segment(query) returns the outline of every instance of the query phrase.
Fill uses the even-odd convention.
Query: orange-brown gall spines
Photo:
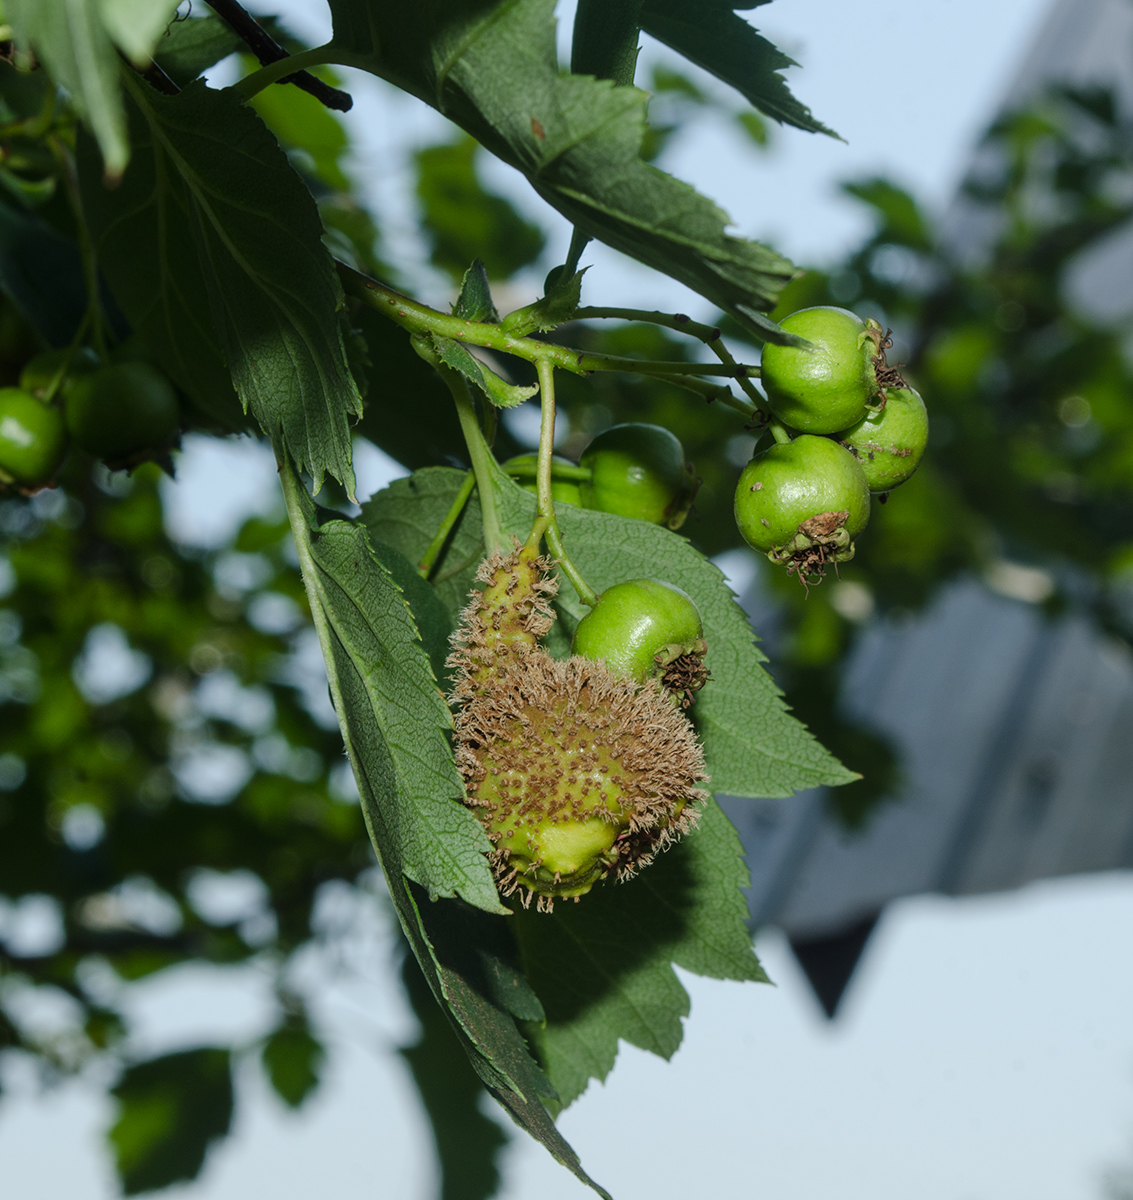
[[[551,623],[547,585],[508,557],[487,562],[482,577],[489,587],[468,605],[450,662],[456,677],[456,760],[466,786],[467,799],[493,841],[492,865],[503,895],[519,891],[525,905],[535,896],[539,909],[549,910],[555,898],[578,898],[605,876],[626,879],[695,824],[705,776],[703,755],[691,724],[654,681],[643,684],[614,674],[604,662],[577,657],[554,661],[536,641]],[[501,618],[484,600],[489,595],[506,610]],[[520,583],[508,591],[507,585],[518,568]],[[537,562],[539,573],[550,564]],[[514,609],[516,596],[524,611]]]

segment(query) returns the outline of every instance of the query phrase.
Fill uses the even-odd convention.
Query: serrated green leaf
[[[99,0],[5,0],[4,14],[14,29],[17,39],[31,45],[56,82],[66,88],[77,111],[88,123],[100,146],[107,175],[115,179],[123,172],[129,159],[129,146],[119,81],[120,63],[109,35],[104,27]]]
[[[486,266],[482,259],[476,258],[464,273],[461,289],[456,302],[453,307],[453,314],[465,320],[477,322],[497,323],[500,319],[493,300]]]
[[[815,119],[808,108],[795,99],[779,71],[797,64],[738,16],[735,11],[757,7],[751,1],[734,3],[727,0],[645,0],[641,14],[641,26],[646,32],[739,91],[755,107],[774,120],[811,132],[819,132],[834,137],[838,135]]]
[[[211,1142],[228,1134],[233,1108],[233,1092],[228,1049],[204,1048],[175,1053],[130,1066],[111,1092],[119,1104],[117,1120],[108,1135],[115,1154],[116,1165],[123,1192],[128,1196],[161,1188],[174,1183],[194,1179],[199,1174]]]
[[[538,385],[522,386],[509,384],[471,354],[465,346],[453,339],[434,335],[428,335],[435,352],[445,365],[461,374],[482,391],[496,407],[505,408],[514,407],[535,395],[538,390]]]
[[[514,1019],[541,1020],[544,1012],[513,962],[514,952],[508,949],[508,933],[501,921],[455,901],[426,902],[417,888],[402,880],[402,887],[391,891],[409,941],[437,999],[445,1009],[477,1075],[518,1124],[542,1144],[563,1165],[606,1200],[611,1197],[583,1171],[577,1156],[556,1128],[544,1103],[557,1101],[555,1091],[532,1057]]]
[[[372,551],[364,527],[342,519],[323,519],[287,462],[280,469],[304,579],[346,748],[357,780],[367,824],[388,876],[406,875],[437,896],[458,895],[489,912],[503,913],[486,858],[490,845],[481,825],[461,801],[464,792],[446,736],[452,723],[401,589]]]
[[[414,957],[406,955],[402,975],[410,1002],[421,1026],[421,1037],[413,1044],[399,1050],[407,1062],[431,1125],[441,1176],[440,1200],[487,1200],[496,1193],[501,1178],[496,1160],[508,1139],[499,1126],[480,1111],[479,1104],[484,1088],[474,1071],[462,1061],[464,1048],[435,1000]]]
[[[668,1059],[680,1045],[689,998],[672,968],[675,964],[706,977],[744,981],[766,981],[745,923],[747,908],[741,889],[749,882],[738,835],[714,800],[708,803],[695,830],[627,883],[598,886],[578,904],[558,903],[550,914],[518,910],[514,923],[525,970],[546,1010],[546,1023],[529,1025],[529,1034],[564,1107],[583,1093],[590,1078],[604,1079],[614,1064],[620,1039]]]
[[[424,648],[437,679],[443,681],[445,674],[445,660],[450,649],[449,638],[453,628],[453,622],[448,611],[433,589],[418,572],[415,566],[396,549],[372,537],[370,543],[372,551],[401,590],[412,612]]]
[[[406,479],[397,480],[374,496],[362,506],[361,519],[375,539],[393,547],[412,563],[420,561],[442,523],[464,480],[466,472],[443,467],[425,467]],[[433,589],[453,620],[467,602],[477,567],[484,556],[483,529],[479,506],[474,495],[465,508],[430,578]]]
[[[579,0],[572,33],[571,69],[573,73],[611,80],[621,85],[633,85],[637,60],[642,0]]]
[[[314,200],[261,120],[230,91],[216,92],[199,80],[174,97],[161,96],[136,83],[131,85],[157,152],[178,178],[214,320],[237,393],[270,438],[281,435],[289,452],[320,488],[325,472],[338,479],[352,496],[354,487],[349,418],[362,414],[362,402],[349,371],[337,313],[343,297],[331,258],[322,244],[322,228]]]
[[[336,45],[352,64],[377,73],[435,107],[528,177],[535,190],[587,235],[593,236],[682,282],[767,336],[778,338],[778,328],[763,316],[793,273],[792,264],[763,245],[728,235],[726,214],[692,188],[642,161],[640,151],[646,128],[647,94],[634,88],[560,73],[555,42],[554,0],[424,0],[408,9],[367,4],[364,0],[331,0]]]

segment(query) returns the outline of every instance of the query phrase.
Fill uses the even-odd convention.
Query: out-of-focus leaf
[[[197,1178],[211,1142],[228,1135],[233,1107],[233,1092],[228,1049],[204,1048],[167,1055],[129,1067],[111,1093],[119,1102],[118,1118],[109,1132],[123,1193],[133,1195]]]
[[[431,245],[431,261],[459,279],[468,263],[475,258],[482,260],[490,277],[503,280],[538,259],[546,241],[539,226],[525,219],[507,199],[485,190],[475,167],[479,147],[474,137],[465,136],[452,143],[431,146],[416,152],[417,195],[422,207],[423,230]]]
[[[299,1108],[317,1088],[325,1052],[323,1046],[311,1033],[305,1022],[289,1021],[280,1026],[266,1039],[261,1052],[263,1064],[276,1094],[291,1108]]]
[[[154,56],[160,67],[182,88],[210,67],[242,48],[244,44],[228,25],[213,14],[192,17],[172,22],[154,47]]]
[[[881,177],[843,184],[844,191],[867,204],[875,211],[880,223],[879,240],[906,246],[918,250],[926,251],[932,249],[932,234],[925,218],[911,194]]]
[[[81,262],[77,247],[36,216],[0,200],[0,287],[51,346],[65,346],[71,341],[85,313],[86,304]]]

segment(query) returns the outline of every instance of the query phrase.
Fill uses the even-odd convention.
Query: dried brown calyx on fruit
[[[706,778],[702,750],[690,722],[654,680],[643,684],[615,675],[604,662],[575,656],[559,662],[538,643],[555,619],[550,604],[557,585],[550,573],[553,563],[524,549],[486,559],[477,575],[485,590],[474,592],[461,617],[449,663],[454,672],[456,762],[466,785],[467,800],[494,844],[490,862],[503,895],[519,892],[526,906],[534,895],[540,910],[550,910],[555,898],[579,898],[605,876],[626,880],[695,824]]]

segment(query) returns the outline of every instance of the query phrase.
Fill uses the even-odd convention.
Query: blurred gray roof
[[[904,773],[903,787],[855,835],[828,815],[822,790],[779,801],[723,801],[744,842],[752,875],[749,903],[752,925],[774,924],[784,930],[828,1015],[832,1016],[875,923],[888,901],[925,892],[962,895],[1001,891],[1049,877],[1133,867],[1133,655],[1078,616],[1051,620],[1037,606],[996,594],[975,579],[945,587],[929,610],[904,622],[875,621],[863,632],[849,662],[842,701],[849,713],[893,739]],[[1133,113],[1133,2],[1129,0],[1056,0],[1005,92],[1001,109],[1015,108],[1053,83],[1112,86],[1127,114]],[[1133,231],[1124,227],[1078,261],[1067,280],[1069,298],[1094,319],[1111,320],[1133,313]],[[974,263],[983,258],[997,235],[997,217],[959,194],[945,216],[943,242],[953,253]],[[974,149],[970,176],[997,167],[994,148]],[[774,630],[774,614],[763,612],[755,625]]]
[[[1133,867],[1133,654],[1080,617],[1047,618],[1037,606],[999,596],[970,579],[946,587],[929,610],[912,619],[873,622],[864,632],[849,662],[843,699],[847,713],[890,737],[900,758],[904,780],[900,793],[875,812],[860,833],[849,832],[827,814],[822,789],[780,801],[723,801],[744,842],[753,881],[749,894],[751,921],[783,928],[797,948],[824,944],[839,954],[896,897],[927,892],[961,895],[1000,891],[1052,876]]]

